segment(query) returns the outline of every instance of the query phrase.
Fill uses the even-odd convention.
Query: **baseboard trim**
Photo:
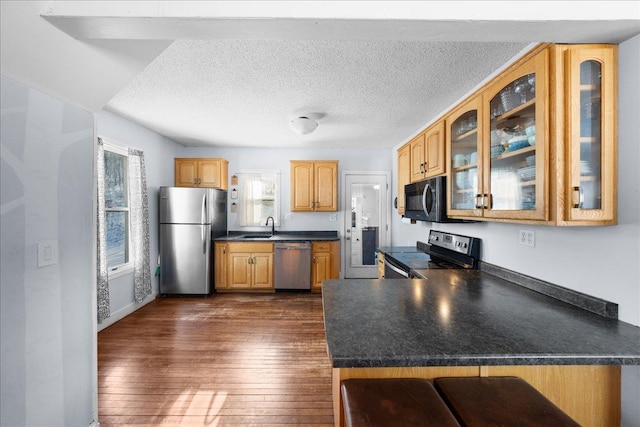
[[[147,297],[143,302],[139,303],[132,303],[111,314],[109,318],[105,319],[97,325],[97,331],[99,332],[104,329],[122,319],[151,302],[155,300],[160,294],[155,294]]]

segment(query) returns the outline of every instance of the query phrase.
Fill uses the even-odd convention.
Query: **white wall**
[[[341,175],[343,171],[391,171],[394,160],[388,150],[370,149],[372,150],[352,149],[242,149],[222,148],[187,148],[183,153],[185,157],[221,157],[229,160],[229,176],[244,170],[279,170],[281,174],[281,225],[278,230],[297,230],[338,231],[342,235],[344,216],[344,207],[339,196],[339,210],[336,221],[331,220],[331,213],[292,213],[292,220],[284,220],[285,214],[290,213],[290,160],[338,160],[339,194],[342,194],[342,188]],[[249,229],[236,225],[236,215],[229,213],[229,230]],[[264,226],[263,231],[269,229]]]
[[[117,115],[105,110],[101,110],[96,117],[97,136],[112,140],[133,148],[139,149],[144,151],[149,203],[150,251],[150,265],[152,281],[152,292],[142,303],[136,303],[134,299],[133,280],[132,273],[109,280],[109,286],[111,317],[104,320],[97,328],[101,330],[153,300],[159,294],[159,282],[155,274],[159,249],[158,187],[163,186],[172,186],[174,182],[174,157],[179,157],[184,147],[167,138],[139,125],[133,123]]]
[[[96,309],[93,202],[94,198],[93,160],[94,122],[93,115],[7,78],[1,77],[1,144],[0,197],[1,287],[0,292],[1,314],[1,373],[0,424],[4,426],[87,426],[97,418],[96,392]],[[57,263],[39,268],[37,262],[37,243],[43,240],[57,240]]]
[[[459,224],[401,224],[399,216],[394,214],[392,241],[396,245],[414,245],[416,240],[425,241],[430,228],[471,235],[482,239],[482,260],[493,264],[610,301],[619,304],[619,319],[634,325],[640,325],[640,168],[640,122],[640,90],[638,77],[640,73],[640,35],[619,45],[619,98],[618,225],[605,227],[554,227],[493,223]],[[624,425],[635,426],[640,425],[640,408],[637,404],[640,399],[640,367],[623,367],[623,413]],[[518,244],[517,236],[520,229],[534,230],[537,245],[532,248]]]

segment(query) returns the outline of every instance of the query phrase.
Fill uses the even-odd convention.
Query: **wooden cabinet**
[[[548,97],[547,77],[548,61],[548,52],[544,51],[502,76],[479,95],[467,101],[451,113],[446,120],[448,129],[447,138],[450,166],[450,177],[448,184],[448,212],[450,216],[481,218],[492,218],[500,220],[548,220],[549,208],[545,189],[548,185],[547,171],[548,155],[546,116]]]
[[[206,187],[224,189],[228,189],[228,160],[217,158],[174,158],[175,180],[175,186],[180,187]]]
[[[397,213],[404,216],[405,210],[405,204],[404,185],[411,183],[411,159],[410,152],[411,148],[410,143],[407,143],[397,151],[398,178],[397,181]]]
[[[312,242],[312,262],[311,266],[312,282],[312,291],[321,291],[322,287],[322,282],[326,279],[338,279],[340,270],[340,241],[319,241],[317,242]]]
[[[476,96],[455,109],[446,119],[447,132],[446,139],[450,174],[447,183],[447,211],[450,216],[482,216],[481,206],[475,204],[480,201],[478,195],[483,194],[484,184],[482,179],[478,180],[478,177],[482,177],[484,158],[483,154],[484,150],[482,135],[483,118],[482,97]]]
[[[228,246],[227,242],[215,242],[214,247],[214,278],[215,282],[214,284],[216,290],[222,290],[228,288],[227,272],[228,266]]]
[[[617,224],[617,47],[612,45],[553,45],[551,49],[552,75],[552,90],[559,95],[551,107],[551,118],[554,122],[552,138],[558,142],[553,153],[558,159],[557,181],[552,183],[558,190],[553,206],[556,222],[562,225],[612,225]]]
[[[226,244],[227,254],[226,289],[274,290],[274,248],[273,243],[237,242],[229,242]]]
[[[379,274],[378,278],[380,279],[384,279],[385,277],[385,267],[384,254],[380,253],[378,253],[378,274]]]
[[[338,161],[290,161],[291,183],[291,212],[336,212],[338,209]]]
[[[428,128],[422,133],[409,142],[410,150],[410,172],[411,182],[416,182],[424,179],[430,177],[443,174],[446,170],[445,165],[445,156],[444,121],[440,121]]]
[[[445,119],[449,168],[447,212],[450,217],[552,225],[609,225],[617,222],[617,140],[616,47],[611,45],[541,45],[512,66],[449,113]]]

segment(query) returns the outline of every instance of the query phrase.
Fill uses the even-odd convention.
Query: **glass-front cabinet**
[[[481,204],[485,210],[484,217],[541,220],[548,218],[548,207],[545,200],[546,170],[545,166],[547,145],[546,107],[548,98],[547,72],[548,66],[548,52],[545,50],[506,75],[489,88],[484,97],[484,105],[489,109],[486,118],[489,135],[489,146],[485,148],[486,169],[484,176],[486,187],[481,196]]]
[[[568,226],[614,225],[617,221],[617,45],[577,45],[546,44],[538,46],[445,115],[447,158],[447,215],[453,218]]]
[[[616,99],[615,50],[610,46],[587,46],[576,45],[565,47],[566,79],[567,142],[567,200],[565,216],[568,221],[613,221],[616,215],[615,160],[617,156],[615,148],[615,117]]]
[[[547,138],[546,133],[546,106],[548,102],[547,72],[548,54],[545,50],[506,74],[481,94],[464,104],[450,115],[448,121],[450,174],[449,193],[449,216],[480,217],[515,220],[545,220],[548,216],[548,207],[545,199]]]
[[[449,215],[466,216],[482,216],[482,207],[477,204],[481,201],[478,195],[483,193],[482,170],[483,157],[481,143],[482,125],[481,112],[482,96],[477,96],[459,107],[449,115],[446,121],[447,129],[447,152],[450,153],[449,163],[450,178],[447,183],[448,191],[448,209]]]

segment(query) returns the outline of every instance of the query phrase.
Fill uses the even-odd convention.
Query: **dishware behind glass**
[[[464,154],[456,154],[454,157],[453,166],[456,167],[464,166],[466,163],[466,158]]]
[[[458,188],[460,189],[464,189],[468,188],[468,178],[467,171],[456,172],[456,183]]]
[[[477,152],[473,151],[469,156],[469,164],[473,164],[477,163]]]

